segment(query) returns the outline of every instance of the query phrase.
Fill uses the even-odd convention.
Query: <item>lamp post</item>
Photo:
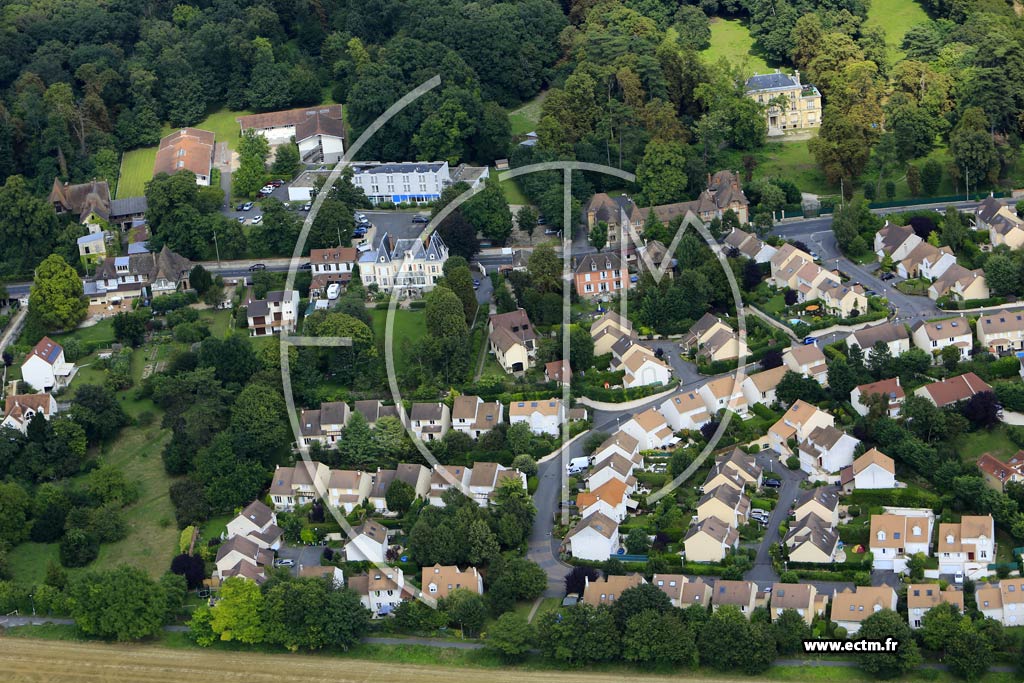
[[[221,267],[221,261],[219,253],[219,245],[218,243],[216,230],[214,227],[213,231],[213,235],[215,243],[215,247],[218,265],[218,269],[222,268]]]

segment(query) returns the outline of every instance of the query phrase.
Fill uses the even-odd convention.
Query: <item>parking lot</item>
[[[299,566],[320,566],[324,546],[306,546],[284,545],[277,552],[278,559],[289,559],[293,561],[294,565],[291,569],[293,574],[297,574]]]

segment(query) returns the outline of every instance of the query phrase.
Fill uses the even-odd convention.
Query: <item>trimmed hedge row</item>
[[[940,504],[940,498],[937,494],[917,488],[907,488],[897,489],[883,489],[855,490],[848,498],[848,503],[870,506],[884,505],[889,506],[926,508],[937,509]]]

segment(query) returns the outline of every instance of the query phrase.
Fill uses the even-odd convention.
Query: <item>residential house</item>
[[[426,498],[429,496],[431,484],[431,471],[426,467],[417,463],[401,463],[396,466],[395,473],[395,480],[400,481],[410,486],[413,490],[417,498]]]
[[[628,197],[622,196],[614,198],[603,192],[594,194],[583,208],[583,222],[589,234],[599,223],[605,223],[607,227],[607,243],[610,248],[617,249],[621,239],[627,238],[624,228],[625,209],[632,203]]]
[[[564,546],[574,558],[596,561],[606,561],[619,550],[619,543],[618,522],[599,511],[581,519],[576,525],[565,537]]]
[[[749,352],[747,345],[730,326],[719,318],[710,313],[707,313],[691,327],[681,343],[682,348],[691,352],[709,362],[736,359],[741,355],[746,356]]]
[[[777,367],[766,370],[747,376],[742,383],[741,388],[746,404],[750,406],[757,404],[768,406],[774,405],[776,401],[776,389],[789,368],[784,364]]]
[[[704,402],[708,415],[717,415],[720,410],[728,410],[742,416],[746,416],[748,412],[748,407],[742,384],[735,375],[727,375],[708,382],[699,388],[697,392]]]
[[[771,267],[771,274],[769,282],[779,289],[797,289],[797,272],[807,264],[813,264],[813,257],[791,244],[787,243],[780,247],[770,261]]]
[[[661,414],[655,408],[650,408],[625,422],[620,429],[636,439],[640,450],[648,450],[663,449],[674,445],[680,441]]]
[[[581,598],[583,602],[594,607],[609,606],[628,589],[647,583],[641,574],[634,573],[626,575],[608,575],[592,581],[589,577],[585,577],[585,585],[583,594]]]
[[[816,587],[812,584],[800,584],[775,582],[770,593],[770,609],[772,621],[776,621],[786,609],[795,610],[805,621],[809,627],[817,615],[823,614],[828,600],[828,595],[819,595]]]
[[[649,240],[636,248],[637,265],[639,270],[652,273],[656,279],[661,275],[665,275],[670,279],[674,278],[674,270],[678,264],[677,260],[664,244],[657,240]]]
[[[304,565],[298,564],[296,573],[299,579],[316,579],[327,581],[333,590],[339,590],[345,587],[343,570],[336,566]]]
[[[853,590],[845,589],[841,592],[834,592],[832,600],[831,620],[846,630],[848,635],[852,636],[859,632],[862,622],[871,615],[884,609],[896,611],[897,603],[897,594],[890,586],[884,585],[877,587],[859,586]]]
[[[343,548],[347,562],[368,561],[382,564],[385,560],[388,546],[388,533],[387,528],[375,521],[367,519],[362,524],[353,528],[351,537]]]
[[[755,456],[747,454],[737,447],[730,453],[717,456],[713,465],[701,489],[701,493],[707,493],[722,485],[726,485],[734,489],[742,491],[747,488],[754,490],[761,488],[763,470],[756,462]]]
[[[86,226],[91,234],[103,233],[107,226],[114,226],[124,230],[131,226],[134,222],[144,218],[147,208],[146,198],[142,196],[119,199],[112,199],[107,181],[95,180],[80,184],[62,183],[59,178],[55,178],[47,201],[58,215],[69,214],[76,215],[79,223]]]
[[[979,345],[995,355],[1002,356],[1020,350],[1024,350],[1024,312],[1018,311],[1012,312],[1003,310],[998,312],[982,314],[977,321],[977,334]]]
[[[279,334],[289,334],[295,331],[298,317],[299,294],[297,290],[283,291],[268,291],[265,299],[252,300],[247,303],[247,317],[250,336],[255,337]]]
[[[37,414],[46,420],[50,420],[59,410],[56,400],[48,392],[38,394],[8,394],[5,399],[3,418],[0,422],[0,429],[11,428],[27,435],[30,422]]]
[[[431,474],[429,500],[430,504],[439,507],[444,507],[443,494],[452,488],[466,492],[468,488],[469,481],[472,475],[472,469],[462,466],[449,466],[435,465]]]
[[[342,117],[342,106],[338,104],[333,105],[321,105],[316,107],[300,108],[240,116],[235,119],[240,126],[240,134],[250,130],[265,137],[270,144],[275,146],[290,143],[293,138],[298,139],[298,126],[309,119],[323,117],[340,121]]]
[[[826,523],[831,528],[837,527],[839,523],[838,509],[839,505],[839,494],[831,487],[818,487],[802,492],[794,502],[794,520],[798,525],[807,517],[813,515]]]
[[[189,277],[194,264],[189,260],[173,252],[165,245],[159,253],[145,252],[105,259],[98,265],[93,277],[83,281],[83,291],[90,304],[96,306],[117,304],[127,300],[153,297],[190,288]]]
[[[977,461],[977,465],[987,485],[997,491],[1004,492],[1006,483],[1011,482],[1024,483],[1024,451],[1020,451],[1007,462],[1003,462],[994,457],[989,453],[982,454]]]
[[[570,386],[572,374],[569,361],[565,360],[556,360],[545,364],[544,376],[546,382],[554,382],[562,386]]]
[[[503,422],[504,416],[503,404],[499,402],[486,402],[477,396],[458,396],[454,400],[451,412],[451,427],[474,438],[478,438]]]
[[[358,259],[357,250],[353,247],[336,247],[321,249],[311,249],[309,260],[312,277],[310,288],[310,298],[315,299],[326,296],[328,288],[332,284],[347,286],[351,279],[354,268]]]
[[[372,618],[380,618],[392,615],[395,609],[405,600],[415,598],[415,593],[411,586],[406,585],[403,570],[399,567],[384,566],[383,569],[373,568],[370,574],[364,574],[352,577],[348,580],[348,588],[360,596],[360,600],[363,607],[369,610]]]
[[[844,493],[848,494],[856,490],[879,489],[892,489],[897,487],[898,483],[895,478],[895,465],[893,459],[876,449],[872,448],[857,458],[849,468],[845,468],[841,473],[841,483]]]
[[[85,260],[91,263],[100,260],[107,255],[107,251],[106,244],[108,240],[107,233],[103,232],[95,232],[79,237],[76,241],[80,257]]]
[[[713,590],[712,608],[715,612],[721,607],[728,605],[736,607],[749,620],[755,607],[755,602],[757,594],[757,584],[751,581],[743,581],[719,579],[715,583]]]
[[[969,359],[973,344],[973,340],[970,327],[965,318],[930,322],[920,321],[912,325],[912,336],[915,346],[931,355],[935,363],[941,362],[941,351],[948,346],[954,346],[959,349],[961,361]]]
[[[273,551],[262,547],[249,537],[241,535],[235,535],[228,539],[219,546],[215,558],[215,577],[222,581],[233,576],[237,576],[261,584],[266,580],[265,567],[272,566],[274,557]]]
[[[746,80],[744,87],[745,95],[763,106],[768,125],[768,136],[781,136],[788,132],[820,128],[822,120],[821,95],[815,86],[802,83],[799,69],[791,75],[776,70],[773,74],[755,74]]]
[[[961,375],[928,384],[916,390],[915,395],[924,397],[940,408],[946,407],[971,398],[975,394],[992,391],[992,387],[983,381],[972,371]]]
[[[868,311],[868,302],[867,291],[861,284],[846,285],[834,280],[825,280],[818,288],[818,296],[827,312],[843,318],[855,317]]]
[[[788,369],[805,377],[813,379],[823,386],[828,386],[827,378],[828,370],[824,353],[814,344],[807,344],[793,343],[783,354],[783,363]]]
[[[290,511],[299,506],[311,503],[323,497],[323,493],[327,490],[330,477],[329,468],[321,462],[300,460],[292,467],[277,466],[273,475],[269,493],[276,511]]]
[[[375,427],[379,419],[383,417],[392,417],[400,420],[404,425],[406,421],[404,411],[400,410],[399,406],[389,406],[385,405],[379,400],[360,400],[354,402],[354,411],[360,413],[371,428]]]
[[[326,447],[332,447],[336,446],[341,437],[341,433],[348,421],[351,411],[345,402],[324,402],[319,409],[301,410],[299,422],[303,445],[308,446],[315,441]]]
[[[979,587],[976,591],[976,600],[978,608],[985,617],[992,618],[1009,627],[1024,625],[1024,578],[1008,578],[988,587]]]
[[[691,526],[683,538],[685,560],[691,562],[721,562],[730,551],[738,548],[739,536],[736,528],[724,523],[714,516],[710,516]]]
[[[478,595],[483,595],[483,588],[482,577],[475,567],[469,567],[463,571],[457,565],[445,566],[436,564],[431,567],[427,566],[421,568],[421,583],[423,595],[438,601],[448,597],[453,590],[465,590]]]
[[[629,274],[625,264],[621,262],[619,255],[613,252],[603,252],[576,257],[573,269],[574,286],[578,295],[584,298],[609,300],[611,296],[627,290],[631,285]]]
[[[770,262],[772,258],[777,252],[776,248],[766,243],[754,235],[744,231],[735,226],[724,239],[724,243],[730,248],[734,248],[742,255],[760,264]]]
[[[706,609],[710,606],[712,591],[711,585],[699,578],[692,581],[688,581],[683,585],[679,601],[679,607],[684,609],[691,606],[698,605]]]
[[[888,255],[894,263],[904,260],[912,250],[922,243],[922,239],[915,232],[911,225],[895,225],[887,222],[883,228],[876,232],[873,245],[874,251],[880,261]]]
[[[234,518],[226,524],[226,533],[228,538],[239,536],[245,537],[263,549],[278,550],[283,542],[283,529],[277,525],[277,519],[274,511],[257,499],[249,504]]]
[[[988,299],[991,294],[984,273],[982,269],[969,270],[955,263],[943,273],[943,275],[934,280],[928,290],[929,299],[936,300],[942,297],[948,297],[956,301],[972,301]]]
[[[637,481],[633,474],[636,465],[629,459],[619,454],[615,453],[594,466],[588,473],[586,479],[587,487],[594,492],[607,482],[613,480],[618,480],[626,486],[625,492],[628,496],[636,489]]]
[[[296,124],[294,137],[299,150],[301,161],[305,164],[336,164],[344,154],[344,124],[339,110],[337,116],[333,116],[332,108],[340,109],[340,104],[319,109]]]
[[[944,274],[948,269],[956,264],[956,258],[954,252],[948,247],[936,247],[926,242],[921,242],[913,249],[897,265],[897,274],[901,277],[909,279],[916,278],[923,278],[927,280],[934,280]]]
[[[375,205],[383,202],[424,204],[438,200],[446,187],[458,182],[464,182],[472,189],[483,185],[489,176],[489,168],[460,165],[453,170],[446,161],[385,163],[375,162],[357,162],[352,164],[353,172],[352,183],[363,190],[370,202]]]
[[[69,385],[77,370],[75,364],[66,362],[63,347],[45,335],[33,348],[28,354],[21,367],[22,382],[39,392],[48,392],[53,389],[63,389]]]
[[[591,462],[595,467],[607,459],[615,455],[622,456],[638,467],[642,466],[643,460],[639,452],[640,448],[640,441],[629,433],[620,429],[603,442],[591,455]]]
[[[594,342],[596,357],[611,353],[613,345],[617,343],[621,338],[626,337],[636,341],[638,336],[630,321],[613,311],[609,310],[593,323],[590,328],[591,337]]]
[[[851,391],[850,398],[854,410],[860,415],[865,416],[869,413],[871,400],[883,400],[886,414],[891,417],[897,417],[905,400],[905,394],[898,377],[857,386]],[[881,399],[871,398],[880,396]]]
[[[886,508],[887,513],[871,515],[869,547],[873,555],[873,567],[877,570],[890,570],[900,573],[906,571],[908,559],[918,553],[928,554],[932,529],[934,524],[934,515],[930,509]]]
[[[910,349],[910,337],[904,324],[899,323],[884,322],[879,324],[865,327],[855,331],[846,339],[847,347],[858,346],[861,350],[865,360],[869,360],[876,344],[882,343],[888,346],[891,356],[895,358]]]
[[[618,367],[624,371],[623,386],[628,388],[658,384],[666,386],[670,383],[672,370],[670,366],[659,358],[649,349],[638,344],[632,344],[623,356],[621,362]]]
[[[988,574],[987,566],[995,560],[995,534],[994,521],[991,515],[963,515],[959,523],[940,523],[939,528],[936,555],[939,561],[939,572],[946,574],[963,573],[966,577],[974,579]]]
[[[193,128],[182,128],[164,137],[160,141],[154,164],[153,175],[165,174],[172,175],[183,170],[193,172],[198,186],[209,186],[211,182],[215,143],[215,136],[214,132]]]
[[[952,604],[962,616],[964,612],[964,592],[950,585],[944,590],[940,590],[939,584],[910,584],[907,589],[907,602],[908,622],[911,628],[917,629],[921,628],[924,615],[931,609],[942,603]]]
[[[423,441],[441,440],[447,432],[451,425],[450,409],[443,403],[437,402],[435,403],[413,403],[410,412],[410,428],[414,436]]]
[[[856,438],[829,425],[814,429],[798,446],[798,452],[801,469],[809,474],[812,480],[816,478],[832,482],[843,468],[852,465],[855,451],[860,441]]]
[[[725,524],[738,528],[748,522],[750,509],[750,501],[741,491],[724,484],[706,492],[697,503],[696,514],[698,523],[709,518],[714,518]]]
[[[742,189],[738,174],[728,170],[721,170],[708,175],[707,186],[695,200],[645,208],[638,208],[633,203],[624,207],[629,224],[638,229],[647,224],[651,213],[664,225],[669,225],[677,218],[692,214],[706,224],[716,218],[721,219],[727,210],[735,213],[741,225],[749,222],[749,202]]]
[[[993,247],[1003,245],[1013,250],[1020,248],[1024,243],[1024,222],[1017,215],[1014,209],[1002,203],[993,197],[987,197],[975,210],[975,228],[988,230]]]
[[[521,373],[533,366],[538,336],[525,310],[520,308],[508,313],[490,315],[488,325],[490,349],[506,373]]]
[[[797,301],[802,302],[809,302],[813,300],[823,300],[825,289],[841,284],[838,275],[812,262],[807,262],[800,267],[796,274],[796,281]],[[837,294],[834,296],[841,299],[845,295]]]
[[[330,469],[327,490],[327,502],[333,508],[342,510],[347,516],[368,498],[373,482],[373,475],[365,472],[352,470],[342,470]]]
[[[566,420],[566,411],[563,402],[557,398],[529,401],[513,401],[509,407],[509,421],[512,425],[522,422],[529,424],[531,432],[535,434],[545,434],[557,436]]]
[[[395,287],[404,292],[425,292],[431,290],[443,273],[443,267],[449,255],[449,250],[437,232],[433,232],[423,240],[417,238],[397,239],[384,232],[376,249],[371,249],[360,254],[358,263],[363,284],[368,288],[375,284],[380,291],[390,293]]]
[[[709,416],[703,397],[693,390],[687,390],[668,398],[659,406],[659,410],[673,431],[696,430],[711,420]]]
[[[505,481],[515,481],[524,491],[527,487],[526,475],[519,471],[493,462],[478,462],[473,465],[468,484],[468,495],[483,508],[488,506],[496,491]]]
[[[669,598],[673,607],[681,608],[689,605],[683,604],[683,592],[688,580],[685,575],[677,574],[659,574],[655,573],[652,578],[651,584],[661,589]]]
[[[835,420],[833,416],[811,404],[799,399],[786,411],[783,417],[770,428],[768,433],[771,449],[780,454],[788,454],[792,452],[789,445],[790,438],[799,443],[806,439],[812,431],[820,427],[829,426],[834,426]]]
[[[813,514],[809,514],[802,518],[800,522],[791,525],[783,540],[789,551],[789,558],[791,562],[801,562],[827,564],[834,562],[838,554],[839,537],[837,531],[826,521]]]

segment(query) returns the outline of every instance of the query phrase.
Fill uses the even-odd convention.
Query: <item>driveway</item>
[[[558,508],[561,486],[561,475],[562,457],[556,457],[539,464],[538,475],[539,484],[533,498],[537,511],[529,539],[527,558],[540,566],[547,573],[548,583],[544,597],[561,597],[565,594],[564,580],[571,568],[558,559],[559,539],[553,535],[554,517]],[[571,447],[582,447],[582,440],[577,440]]]
[[[284,545],[277,552],[278,559],[290,559],[294,561],[295,566],[291,568],[293,574],[297,574],[299,566],[320,566],[324,548],[323,546],[306,546]]]
[[[745,574],[745,579],[756,582],[761,590],[778,580],[778,575],[774,570],[769,552],[770,547],[779,543],[781,539],[779,528],[780,524],[789,518],[789,510],[801,492],[800,483],[807,476],[800,470],[791,470],[782,463],[774,451],[767,450],[757,454],[757,463],[767,472],[771,470],[782,483],[780,489],[776,506],[770,516],[769,522],[765,530],[765,535],[758,549],[753,568]]]
[[[642,345],[653,350],[661,349],[664,353],[662,359],[669,363],[672,369],[675,380],[685,386],[694,382],[707,379],[697,371],[697,367],[694,363],[684,360],[680,355],[680,344],[675,341],[658,340],[660,341],[641,341]]]

